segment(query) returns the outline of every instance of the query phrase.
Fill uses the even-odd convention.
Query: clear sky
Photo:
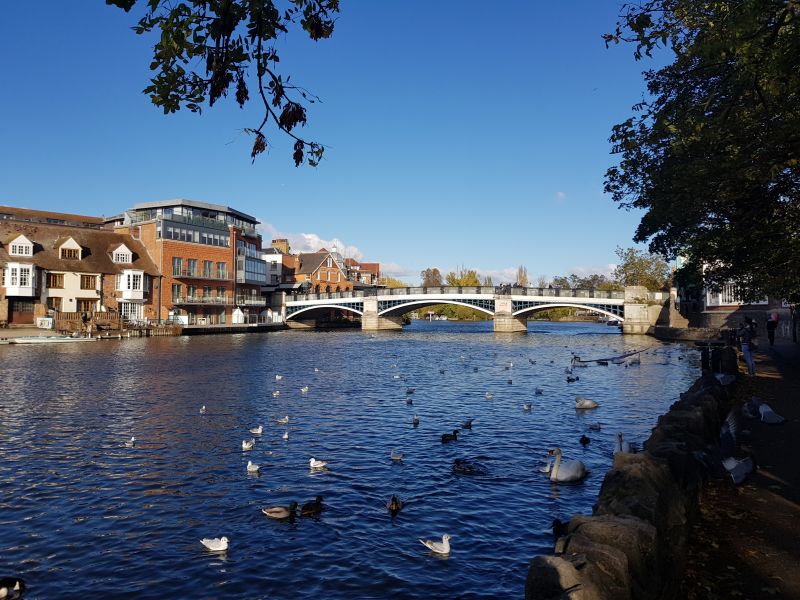
[[[421,269],[434,266],[445,272],[463,266],[494,276],[495,283],[512,280],[517,265],[526,265],[530,276],[608,271],[616,246],[629,246],[640,215],[619,210],[602,190],[604,172],[614,161],[608,140],[612,125],[627,118],[645,90],[640,71],[653,65],[634,61],[630,46],[606,49],[600,35],[613,29],[620,3],[610,0],[480,2],[472,0],[345,1],[332,39],[313,43],[296,30],[280,43],[282,70],[323,100],[311,108],[304,136],[330,146],[320,167],[293,167],[288,142],[273,134],[274,147],[252,165],[248,156],[252,140],[240,130],[260,123],[258,104],[240,110],[231,99],[203,112],[165,116],[140,92],[148,83],[152,41],[129,30],[137,18],[98,0],[7,2],[0,25],[0,52],[4,83],[0,101],[0,204],[83,214],[116,214],[138,202],[180,197],[227,205],[260,218],[266,241],[274,235],[288,236],[296,249],[312,250],[336,240],[348,255],[382,263],[388,273],[416,283]]]

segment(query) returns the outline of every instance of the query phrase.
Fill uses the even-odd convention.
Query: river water
[[[33,598],[94,597],[179,598],[522,598],[528,562],[536,554],[551,551],[551,520],[590,512],[611,459],[617,430],[633,441],[644,441],[657,418],[699,374],[699,357],[691,347],[663,344],[644,336],[625,336],[602,324],[530,323],[528,335],[493,335],[490,323],[415,322],[398,333],[280,331],[266,334],[140,339],[80,344],[0,346],[0,575],[22,575]],[[579,485],[552,484],[537,468],[554,445],[585,463],[591,475]],[[608,365],[575,370],[581,380],[568,384],[564,370],[574,352],[587,359],[610,356],[645,348],[640,366]],[[261,513],[262,506],[308,501],[319,494],[325,498],[322,515],[288,522],[270,520]],[[453,551],[447,559],[429,553],[417,538],[437,538],[449,532]],[[450,468],[455,458],[476,458],[489,472],[481,476],[455,475]],[[231,544],[223,556],[206,552],[198,540],[225,535]],[[441,444],[441,434],[459,427],[470,416],[475,424],[454,443]],[[576,393],[598,400],[601,406],[585,415],[573,409]],[[407,504],[394,519],[384,506],[393,493]],[[330,461],[326,471],[309,470],[311,456]],[[248,459],[262,466],[259,476],[246,474]],[[242,452],[242,440],[257,437],[254,450]],[[402,464],[389,460],[392,449],[405,454]],[[262,436],[250,436],[249,427],[264,425]],[[584,450],[578,439],[586,432],[592,441]],[[601,422],[601,432],[587,431],[589,422]],[[275,423],[288,414],[289,425]],[[136,447],[124,446],[135,435]]]

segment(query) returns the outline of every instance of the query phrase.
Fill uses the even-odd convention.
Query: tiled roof
[[[52,271],[64,271],[113,274],[130,268],[139,269],[150,275],[159,275],[158,270],[142,244],[127,234],[117,233],[111,230],[70,227],[6,220],[0,220],[0,239],[14,238],[21,233],[34,243],[34,252],[32,257],[9,257],[7,247],[0,247],[0,264],[19,261],[31,262],[40,267]],[[61,259],[58,249],[62,242],[71,237],[83,248],[81,260]],[[115,264],[108,249],[114,245],[118,246],[123,243],[133,252],[131,264]]]
[[[104,221],[102,217],[89,216],[36,210],[23,208],[4,206],[0,206],[0,215],[9,215],[13,218],[5,220],[20,220],[25,221],[47,223],[47,219],[58,221],[65,221],[63,224],[72,226],[87,225],[102,226]]]
[[[308,253],[297,255],[300,263],[299,269],[295,272],[298,274],[310,274],[316,271],[322,264],[329,254],[326,250],[326,252]]]

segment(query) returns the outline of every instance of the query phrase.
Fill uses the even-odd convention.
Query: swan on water
[[[226,551],[228,547],[229,541],[227,537],[224,536],[220,538],[205,538],[200,540],[203,545],[209,550],[213,552],[222,552]]]
[[[439,554],[448,555],[451,549],[450,546],[449,541],[452,537],[448,534],[444,534],[442,538],[442,542],[439,542],[431,540],[426,540],[420,539],[419,541],[434,553]]]
[[[560,448],[555,448],[549,451],[548,455],[555,457],[555,461],[550,470],[550,480],[557,482],[571,482],[578,481],[584,478],[588,473],[583,463],[577,460],[562,461],[562,452]]]
[[[632,445],[628,442],[623,440],[623,435],[620,431],[617,435],[617,446],[614,451],[614,454],[623,453],[629,453],[633,452]]]
[[[575,408],[579,410],[585,410],[597,408],[600,405],[595,401],[580,395],[575,397]]]

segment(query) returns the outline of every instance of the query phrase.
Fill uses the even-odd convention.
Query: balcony
[[[5,296],[24,297],[32,297],[37,295],[35,285],[24,286],[16,285],[17,286],[11,285],[5,287]]]
[[[173,278],[186,279],[210,280],[217,281],[231,281],[231,277],[229,273],[226,272],[221,275],[217,272],[197,271],[184,270],[177,272],[173,271]]]
[[[125,301],[142,301],[146,298],[147,292],[140,290],[132,290],[119,290],[121,295],[120,295],[119,299]]]
[[[214,305],[223,306],[233,305],[232,298],[225,296],[188,296],[182,297],[173,298],[172,301],[173,305]]]
[[[267,306],[267,299],[263,297],[253,296],[238,296],[236,299],[236,304],[240,306]]]

